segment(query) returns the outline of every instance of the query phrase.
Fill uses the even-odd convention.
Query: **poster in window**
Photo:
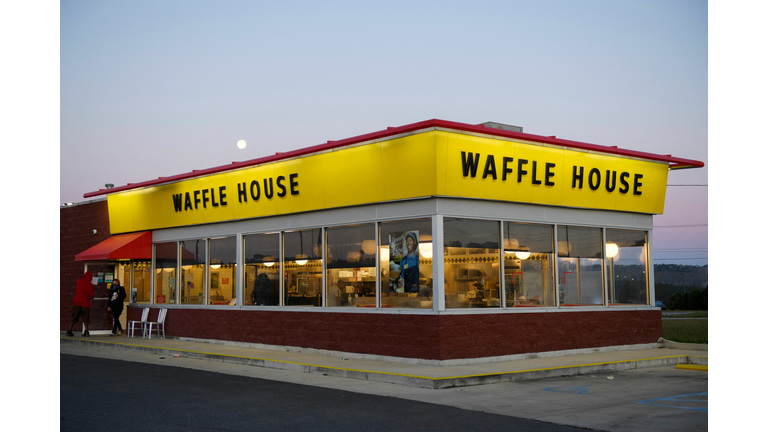
[[[416,230],[397,233],[393,233],[389,235],[390,256],[390,292],[405,293],[419,293],[419,253],[418,244],[419,232]]]

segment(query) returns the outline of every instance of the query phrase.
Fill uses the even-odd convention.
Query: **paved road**
[[[379,425],[393,417],[404,430],[432,426],[429,422],[421,423],[422,418],[436,418],[437,426],[442,417],[450,419],[448,431],[467,427],[466,419],[475,419],[468,429],[477,430],[486,421],[498,418],[484,413],[506,416],[507,420],[498,419],[502,430],[513,426],[504,422],[525,419],[542,421],[535,427],[558,427],[551,424],[620,432],[651,431],[705,431],[708,426],[708,373],[667,367],[599,374],[438,390],[422,389],[398,385],[277,370],[214,361],[167,357],[137,351],[63,344],[61,348],[62,404],[62,431],[84,419],[90,421],[87,409],[80,418],[72,416],[70,410],[65,410],[64,383],[70,368],[85,379],[93,372],[100,375],[108,366],[107,360],[128,360],[118,363],[120,370],[131,367],[130,377],[142,384],[137,395],[155,381],[149,367],[154,366],[169,369],[188,369],[213,373],[220,378],[212,381],[224,382],[223,373],[238,382],[251,378],[297,385],[301,389],[311,388],[342,391],[343,398],[337,393],[322,394],[308,401],[308,407],[321,410],[315,417],[329,421],[358,417],[358,411],[367,418],[361,430],[370,430],[370,424]],[[351,410],[340,404],[315,405],[316,398],[340,401],[358,400],[362,395],[377,397]],[[456,408],[459,414],[432,414],[433,404]],[[174,391],[184,394],[189,389],[184,383],[198,383],[197,377],[180,380]],[[252,417],[250,405],[238,410],[243,415]],[[340,406],[336,415],[328,417],[322,410],[335,410]],[[194,411],[187,402],[180,412]],[[279,403],[291,405],[294,398],[286,396],[288,400]],[[86,366],[73,366],[72,362],[88,362]],[[499,423],[492,423],[485,428],[492,431]],[[212,395],[219,390],[199,390]],[[77,357],[68,356],[66,369],[64,354],[73,354]],[[535,430],[519,425],[515,425],[520,430]],[[389,402],[399,404],[399,408],[390,408]],[[163,370],[151,369],[155,375]],[[213,401],[202,406],[214,406]],[[258,388],[266,383],[248,387]],[[253,399],[246,395],[240,399]],[[374,419],[381,423],[369,423]]]
[[[356,431],[429,430],[454,431],[478,430],[495,431],[584,431],[582,429],[532,420],[479,412],[417,401],[190,369],[98,358],[60,354],[61,384],[60,427],[62,431],[157,431],[194,430],[223,431]]]

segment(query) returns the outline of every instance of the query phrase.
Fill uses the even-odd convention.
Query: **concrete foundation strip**
[[[439,389],[506,382],[522,381],[556,377],[569,376],[668,366],[698,370],[707,370],[707,357],[701,356],[680,355],[578,365],[561,366],[548,368],[438,378],[397,373],[354,369],[310,364],[306,363],[187,350],[166,348],[117,342],[79,339],[61,337],[61,342],[67,343],[135,350],[156,354],[166,355],[183,354],[185,358],[212,360],[273,369],[309,373],[319,373],[329,376],[357,379],[431,389]]]

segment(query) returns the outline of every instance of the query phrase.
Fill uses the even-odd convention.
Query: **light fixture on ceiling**
[[[427,242],[425,243],[421,243],[419,246],[419,251],[420,253],[424,258],[431,259],[433,255],[433,249],[432,244],[431,242]]]

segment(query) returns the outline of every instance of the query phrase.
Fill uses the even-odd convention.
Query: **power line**
[[[667,261],[686,260],[708,260],[708,258],[706,257],[703,257],[699,258],[654,258],[654,261]]]
[[[669,184],[666,186],[671,187],[706,187],[709,185],[705,184]]]
[[[678,225],[658,226],[654,226],[654,228],[672,228],[691,227],[697,227],[708,226],[708,224],[692,224],[688,225]]]

